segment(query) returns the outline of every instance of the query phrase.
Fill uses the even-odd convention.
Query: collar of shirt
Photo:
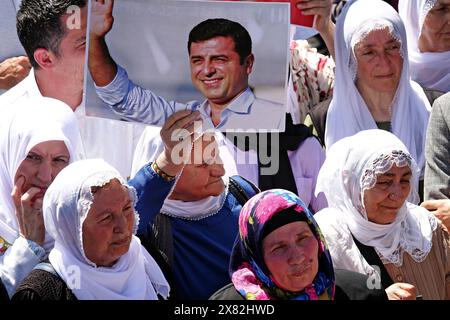
[[[219,129],[227,123],[228,118],[235,114],[248,114],[250,111],[250,107],[255,100],[255,96],[249,87],[245,90],[233,99],[222,112],[220,123],[214,128]],[[211,116],[211,109],[207,99],[202,104],[200,108],[202,114],[209,117]]]
[[[25,87],[29,95],[29,96],[34,97],[38,96],[41,97],[42,95],[38,87],[37,82],[35,77],[34,68],[31,68],[29,74],[24,80]]]

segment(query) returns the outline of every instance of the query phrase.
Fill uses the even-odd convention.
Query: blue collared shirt
[[[230,129],[282,129],[281,125],[284,124],[284,119],[285,107],[281,104],[276,103],[258,98],[257,99],[249,87],[233,99],[222,113],[220,123],[215,127],[212,122],[210,105],[206,99],[201,103],[197,101],[191,101],[187,103],[182,103],[175,101],[169,101],[157,95],[150,90],[141,88],[132,82],[128,77],[127,71],[118,65],[117,73],[112,82],[103,87],[96,86],[97,95],[118,114],[127,119],[148,124],[162,126],[168,117],[175,112],[183,110],[199,110],[202,116],[204,129],[210,129],[215,128],[224,131]]]

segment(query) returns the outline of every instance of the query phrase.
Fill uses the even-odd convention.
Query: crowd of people
[[[114,26],[114,0],[11,0],[0,14],[0,29],[8,31],[5,46],[11,50],[0,51],[0,176],[0,299],[11,300],[161,299],[188,300],[383,300],[450,299],[450,22],[450,0],[348,0],[298,0],[295,5],[306,15],[314,15],[313,27],[320,33],[325,52],[306,39],[291,39],[286,116],[278,104],[257,97],[248,80],[256,61],[249,32],[238,22],[216,17],[199,22],[187,35],[187,52],[193,86],[204,96],[204,101],[177,102],[136,84],[110,53],[106,36]],[[132,123],[84,116],[82,104],[85,66],[92,77],[98,97],[123,119],[148,124],[136,145],[131,140]],[[229,128],[238,129],[246,122],[258,129],[278,127],[284,118],[284,132],[225,132]],[[11,22],[17,25],[17,37],[10,32]],[[77,27],[73,27],[73,13],[78,14]],[[119,173],[118,165],[131,171]]]

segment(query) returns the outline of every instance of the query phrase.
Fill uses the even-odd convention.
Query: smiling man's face
[[[241,63],[239,54],[235,50],[235,43],[231,37],[218,36],[207,40],[192,43],[190,49],[190,56],[191,78],[194,85],[205,97],[209,101],[211,106],[225,106],[240,93],[248,87],[248,77],[252,70],[254,58],[252,54],[245,58],[242,64]]]

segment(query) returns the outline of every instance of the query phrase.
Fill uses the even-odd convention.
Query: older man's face
[[[208,40],[192,43],[190,49],[191,78],[194,85],[208,100],[212,108],[217,107],[225,107],[230,101],[247,88],[248,84],[248,77],[252,70],[253,62],[253,55],[249,55],[241,65],[239,55],[235,50],[234,40],[230,37],[225,37],[219,36]]]

